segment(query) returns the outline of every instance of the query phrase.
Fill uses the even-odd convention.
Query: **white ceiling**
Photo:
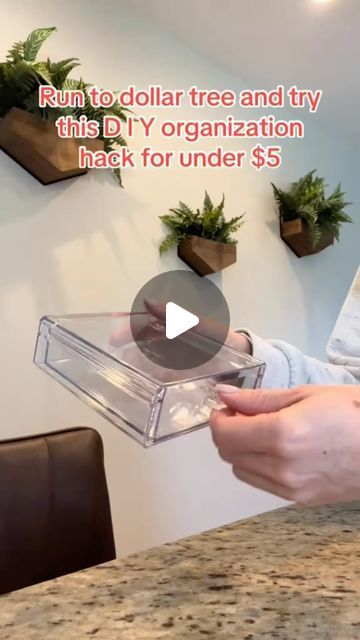
[[[227,67],[247,83],[249,87],[266,88],[282,83],[286,85],[296,84],[303,88],[321,88],[324,93],[321,105],[321,124],[332,129],[336,135],[345,136],[356,142],[360,142],[360,84],[359,79],[360,49],[360,0],[147,0],[126,0],[127,4],[174,33],[184,41]]]

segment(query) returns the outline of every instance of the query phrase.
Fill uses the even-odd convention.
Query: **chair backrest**
[[[110,506],[104,466],[102,439],[97,432],[88,428],[77,428],[42,435],[0,442],[0,594],[24,587],[114,559],[115,549]]]

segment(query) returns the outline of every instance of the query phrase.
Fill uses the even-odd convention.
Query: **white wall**
[[[0,152],[0,326],[1,379],[0,438],[78,425],[96,426],[104,438],[108,478],[119,554],[125,554],[276,507],[281,501],[234,481],[228,468],[217,458],[208,429],[144,451],[33,366],[32,355],[39,317],[45,314],[129,309],[136,292],[144,282],[161,271],[181,266],[174,254],[159,261],[157,246],[163,231],[157,217],[181,199],[198,206],[206,187],[216,199],[226,192],[228,216],[247,211],[247,223],[239,235],[238,263],[214,279],[228,298],[233,325],[246,325],[266,336],[281,336],[316,356],[323,355],[324,346],[358,262],[359,224],[343,230],[341,244],[315,257],[297,260],[279,239],[269,180],[287,183],[316,166],[332,185],[340,178],[351,201],[359,201],[358,166],[352,153],[313,128],[304,142],[288,144],[283,167],[276,174],[241,171],[135,171],[124,176],[125,190],[119,189],[108,175],[94,174],[45,188]],[[0,0],[0,37],[2,57],[8,44],[23,37],[34,27],[56,25],[59,31],[46,46],[46,53],[57,59],[77,54],[83,62],[83,76],[104,87],[120,88],[132,82],[141,87],[155,82],[170,87],[206,86],[242,88],[242,82],[137,16],[127,12],[120,1],[77,0],[71,2]]]

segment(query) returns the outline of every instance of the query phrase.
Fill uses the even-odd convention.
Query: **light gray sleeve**
[[[357,379],[360,383],[360,268],[359,268],[340,313],[327,347],[327,354],[330,361],[335,364],[346,367]]]
[[[355,384],[359,382],[356,375],[360,376],[360,368],[355,370],[342,365],[327,363],[305,355],[297,348],[281,340],[264,340],[251,332],[247,332],[253,345],[252,353],[254,357],[266,363],[266,369],[263,381],[263,388],[284,388],[297,386],[303,384]]]
[[[278,388],[291,387],[303,384],[360,384],[360,268],[359,268],[338,318],[335,327],[328,344],[327,353],[330,362],[324,362],[305,355],[297,348],[281,340],[265,340],[248,330],[240,330],[248,336],[252,345],[252,356],[266,363],[266,370],[262,386],[269,388]]]

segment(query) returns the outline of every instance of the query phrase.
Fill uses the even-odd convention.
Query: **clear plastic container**
[[[120,429],[146,447],[203,427],[207,424],[211,410],[221,406],[214,388],[217,383],[229,384],[242,388],[254,388],[260,385],[265,368],[263,364],[231,347],[224,345],[205,365],[187,370],[174,370],[152,362],[142,353],[132,338],[130,328],[130,315],[110,313],[45,317],[41,318],[34,358],[35,364],[40,367]],[[183,337],[185,345],[192,349],[208,349],[210,338],[195,336],[189,331]],[[157,322],[148,317],[154,335],[157,329]]]

